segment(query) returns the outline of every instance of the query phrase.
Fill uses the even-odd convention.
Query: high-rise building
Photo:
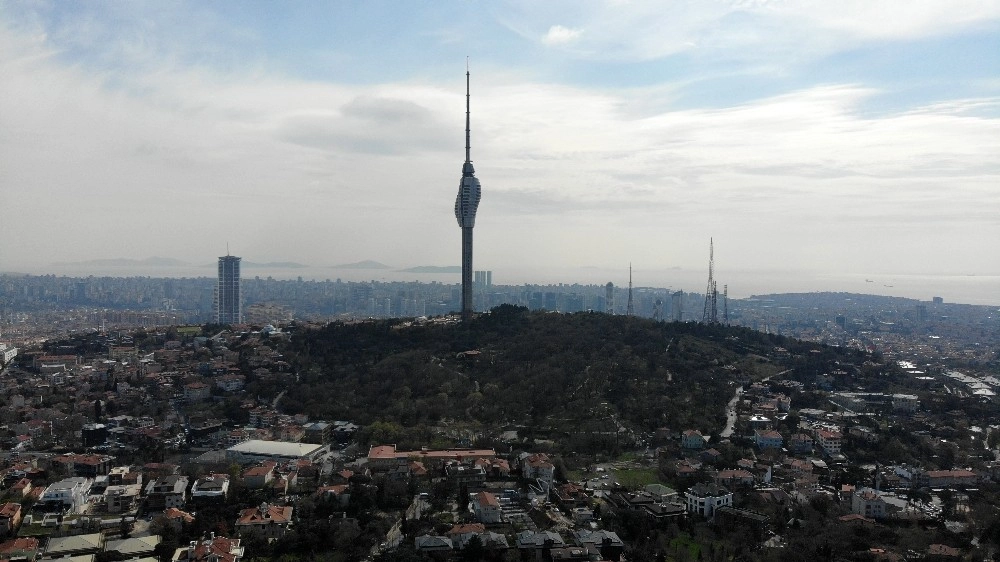
[[[237,324],[242,323],[242,316],[240,282],[240,257],[227,255],[218,258],[218,278],[215,297],[215,321],[220,324]]]
[[[467,320],[471,318],[474,309],[473,292],[473,231],[477,211],[481,196],[481,188],[479,180],[475,176],[475,172],[471,159],[470,106],[470,75],[467,69],[467,101],[466,124],[466,151],[461,180],[455,204],[455,215],[462,232],[462,289],[461,312],[463,320]]]

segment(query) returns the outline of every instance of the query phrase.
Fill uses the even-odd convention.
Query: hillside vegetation
[[[738,379],[758,380],[787,369],[825,373],[836,361],[861,363],[863,355],[739,328],[689,323],[668,323],[596,313],[552,314],[503,305],[465,325],[436,323],[412,324],[396,320],[330,324],[320,329],[298,329],[282,351],[298,373],[298,383],[287,388],[280,406],[289,413],[303,412],[315,419],[347,419],[370,426],[371,440],[419,441],[427,437],[413,430],[451,424],[477,428],[477,436],[494,436],[504,429],[516,429],[540,437],[548,433],[576,439],[580,448],[610,440],[632,439],[663,426],[675,431],[695,427],[707,434],[717,432],[725,424],[724,409]],[[259,388],[258,393],[268,396],[273,389]]]

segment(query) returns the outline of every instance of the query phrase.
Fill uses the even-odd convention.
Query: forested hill
[[[725,423],[723,411],[738,378],[760,379],[789,368],[818,374],[864,361],[860,353],[811,344],[741,328],[689,323],[668,323],[598,313],[552,314],[505,305],[466,324],[411,324],[396,320],[330,324],[320,329],[298,329],[281,349],[298,373],[299,383],[288,387],[280,408],[290,413],[304,412],[314,419],[346,419],[375,427],[410,428],[406,435],[381,435],[372,437],[405,439],[414,429],[440,425],[442,420],[482,427],[486,432],[516,425],[527,431],[601,434],[616,433],[618,426],[641,432],[665,426],[673,430],[695,427],[706,433],[718,431]]]

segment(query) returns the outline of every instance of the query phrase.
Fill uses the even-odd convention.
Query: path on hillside
[[[725,427],[719,434],[720,438],[725,439],[730,438],[734,430],[737,419],[736,406],[742,394],[743,390],[742,386],[738,386],[732,398],[727,405],[726,409],[727,423]],[[792,369],[788,369],[765,378],[760,382],[764,383],[775,377],[780,376],[792,371]]]

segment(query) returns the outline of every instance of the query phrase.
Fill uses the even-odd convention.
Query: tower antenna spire
[[[467,163],[471,162],[471,142],[470,109],[470,83],[469,60],[467,56],[467,82],[466,127],[465,131],[466,133],[466,143],[465,147],[466,151],[466,157],[465,159]]]

